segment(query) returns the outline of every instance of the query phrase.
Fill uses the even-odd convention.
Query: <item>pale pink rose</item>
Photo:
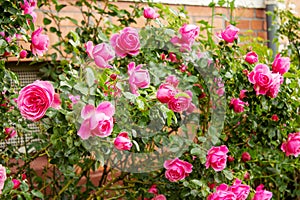
[[[32,19],[32,22],[35,23],[37,18],[37,15],[34,11],[35,8],[33,7],[26,7],[24,10],[24,14],[26,15],[27,14],[31,15]],[[31,22],[29,19],[28,21],[29,25]]]
[[[246,90],[241,90],[240,93],[239,97],[241,100],[247,97],[246,94],[246,92],[249,92]]]
[[[270,200],[272,197],[272,192],[265,190],[263,190],[264,186],[265,185],[261,184],[256,188],[256,191],[255,196],[251,199],[254,200]]]
[[[50,82],[46,81],[40,81],[38,80],[33,83],[26,86],[19,92],[19,95],[17,101],[18,107],[20,111],[22,116],[27,119],[33,121],[37,121],[42,118],[45,114],[47,110],[52,104],[54,100],[54,94],[55,94],[53,85]]]
[[[111,66],[107,63],[115,58],[115,53],[113,49],[109,44],[105,43],[102,43],[97,45],[93,48],[92,54],[94,58],[94,60],[97,66],[101,68],[111,68]]]
[[[235,179],[235,181],[233,185],[229,187],[229,189],[228,190],[232,192],[236,195],[236,200],[246,200],[250,192],[250,186],[242,184],[241,185],[242,181],[238,179]]]
[[[160,194],[151,199],[152,200],[167,200],[165,196],[166,195]]]
[[[223,171],[221,170],[225,169],[226,165],[228,149],[225,145],[222,145],[217,147],[213,146],[208,152],[206,158],[206,162],[205,164],[207,170],[210,166],[211,167],[216,171]]]
[[[80,96],[79,95],[73,96],[75,95],[69,95],[69,99],[71,100],[73,104],[77,104],[79,102],[80,98]]]
[[[179,92],[173,98],[172,97],[168,103],[168,108],[175,112],[179,112],[186,111],[190,106],[192,102],[192,98],[185,92]]]
[[[105,102],[100,103],[96,109],[93,105],[88,104],[82,108],[81,112],[81,116],[84,120],[81,125],[79,130],[78,131],[77,135],[78,135],[84,140],[89,139],[87,138],[95,136],[102,137],[106,137],[110,135],[111,135],[113,128],[113,116],[115,112],[115,107],[109,102],[105,101]]]
[[[278,95],[280,87],[280,86],[283,82],[283,78],[281,74],[277,73],[272,73],[272,83],[268,90],[267,95],[268,96],[272,98],[274,98]]]
[[[251,155],[247,152],[243,152],[241,158],[243,162],[246,162],[251,160]]]
[[[179,49],[183,52],[186,51],[190,51],[193,44],[196,38],[198,37],[200,30],[198,26],[191,24],[184,24],[179,30],[180,35],[181,33],[181,37],[175,36],[171,39],[171,41],[174,45],[178,45],[182,48]]]
[[[166,160],[164,163],[164,168],[166,169],[165,176],[169,181],[174,182],[185,179],[192,171],[193,165],[185,161],[178,159],[180,158],[174,158],[176,159]]]
[[[6,168],[4,167],[0,164],[0,194],[2,194],[2,190],[4,186],[4,184],[7,178],[6,173]]]
[[[239,113],[244,112],[244,106],[249,104],[246,103],[248,102],[244,102],[238,98],[232,98],[230,102],[230,107],[234,107],[233,108],[236,113]]]
[[[282,151],[286,153],[286,156],[288,156],[292,155],[296,157],[300,154],[300,132],[295,132],[297,133],[291,133],[288,135],[288,139],[287,141],[282,143],[281,148]]]
[[[239,38],[238,37],[239,28],[238,30],[238,28],[232,25],[228,25],[225,30],[221,32],[221,36],[225,41],[229,43],[233,43],[235,39]]]
[[[128,64],[128,71],[130,88],[132,93],[136,95],[139,95],[138,90],[140,88],[148,88],[150,84],[150,76],[148,70],[144,70],[140,68],[142,68],[142,65],[135,66],[135,64],[136,63],[132,62]]]
[[[60,109],[61,107],[61,102],[62,104],[60,97],[61,96],[57,93],[55,93],[54,96],[53,103],[52,101],[51,107],[55,109]]]
[[[276,114],[273,114],[271,118],[271,120],[276,122],[277,120],[278,122],[279,118]]]
[[[258,56],[255,52],[251,51],[252,52],[249,52],[246,54],[245,61],[249,63],[249,64],[253,64],[257,62],[258,62]]]
[[[138,33],[136,29],[130,27],[126,27],[117,34],[114,34],[111,36],[110,43],[114,49],[117,55],[123,58],[128,54],[133,56],[138,54],[140,49],[140,42]]]
[[[153,184],[148,191],[150,193],[157,195],[158,193],[157,185]]]
[[[84,46],[86,50],[86,52],[90,58],[94,59],[93,54],[93,52],[94,46],[92,41],[89,41],[85,43]]]
[[[156,96],[158,100],[162,103],[167,103],[175,96],[177,92],[175,88],[171,85],[164,83],[166,84],[161,84],[158,90],[157,91]]]
[[[263,64],[257,64],[254,69],[248,76],[248,80],[253,84],[254,84],[254,88],[256,92],[256,95],[263,94],[261,95],[265,95],[268,91],[272,84],[273,80],[273,78],[272,73],[267,65]]]
[[[20,181],[16,179],[12,179],[13,185],[14,183],[13,189],[18,189],[20,187],[21,183]]]
[[[179,83],[179,81],[176,76],[172,75],[169,75],[166,79],[166,83],[167,83],[171,84],[174,88],[178,88],[177,87]]]
[[[3,130],[5,130],[5,134],[8,135],[7,139],[12,138],[16,136],[17,136],[17,134],[16,130],[12,127],[7,127]]]
[[[133,144],[132,143],[129,137],[127,132],[120,132],[122,133],[118,133],[120,134],[115,138],[114,143],[115,148],[119,150],[130,150]]]
[[[288,71],[290,67],[290,58],[288,57],[281,57],[281,55],[279,54],[277,54],[273,62],[272,66],[272,70],[274,73],[278,73],[277,72],[281,74],[282,75]]]
[[[42,56],[44,52],[48,50],[49,41],[49,37],[46,35],[41,33],[43,29],[40,27],[32,33],[31,38],[32,42],[31,43],[31,50],[34,55],[38,55]]]
[[[211,194],[207,197],[207,200],[235,200],[237,199],[235,194],[231,191],[229,191],[229,189],[228,185],[227,185],[223,183],[224,184],[219,185],[216,189],[216,192]]]
[[[28,54],[26,50],[21,50],[19,54],[19,56],[21,59],[26,58],[27,54]]]
[[[143,14],[145,18],[150,19],[155,19],[159,17],[160,16],[157,12],[156,14],[156,10],[154,8],[146,6],[145,8],[144,6],[144,9]]]

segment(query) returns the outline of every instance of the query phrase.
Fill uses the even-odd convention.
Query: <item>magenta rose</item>
[[[254,69],[248,76],[248,80],[253,84],[254,84],[254,88],[256,92],[256,95],[263,94],[261,95],[265,95],[268,91],[272,84],[273,78],[272,74],[268,66],[264,64],[257,64]]]
[[[255,196],[251,199],[254,200],[270,200],[272,197],[272,192],[265,190],[263,190],[264,186],[265,185],[261,184],[256,188]]]
[[[23,49],[23,50],[20,51],[19,56],[21,59],[26,58],[28,53],[27,52],[27,51]]]
[[[206,162],[205,164],[207,170],[210,166],[211,167],[216,171],[222,171],[226,166],[227,157],[228,149],[225,145],[220,145],[222,146],[216,147],[213,146],[208,152],[206,158]]]
[[[228,185],[227,185],[223,183],[224,184],[222,184],[216,188],[216,192],[211,194],[207,197],[207,200],[235,200],[237,199],[235,194],[231,191],[229,189]]]
[[[38,55],[42,56],[44,52],[48,50],[49,41],[49,37],[46,35],[41,33],[43,29],[40,27],[32,33],[31,38],[32,42],[31,43],[31,50],[34,55]]]
[[[20,111],[22,116],[27,119],[33,121],[37,121],[42,118],[45,114],[47,110],[52,104],[54,100],[54,94],[55,94],[53,85],[50,82],[46,81],[40,81],[38,80],[33,83],[26,86],[20,91],[17,100],[18,107]]]
[[[4,186],[4,184],[7,178],[6,173],[6,168],[4,167],[0,164],[0,194],[2,194],[2,190]]]
[[[105,101],[105,102],[100,103],[96,109],[93,105],[88,104],[82,108],[81,112],[81,116],[84,120],[81,125],[79,130],[77,134],[84,140],[85,140],[92,136],[105,137],[111,135],[113,128],[113,116],[115,112],[115,107],[109,102]]]
[[[129,27],[127,27],[125,28],[117,34],[113,34],[111,37],[110,42],[115,51],[117,55],[123,58],[128,54],[131,55],[136,55],[139,53],[140,47],[140,42],[138,33],[136,29]]]
[[[281,74],[282,75],[288,71],[290,67],[290,58],[288,57],[281,57],[281,55],[279,54],[277,54],[273,62],[272,66],[272,70],[274,73],[278,73],[277,72]]]
[[[243,162],[246,162],[251,160],[251,155],[247,152],[243,152],[241,158]]]
[[[172,75],[169,75],[166,79],[166,83],[167,83],[171,84],[174,88],[178,88],[177,87],[179,83],[179,81],[176,76]]]
[[[149,189],[148,192],[153,194],[157,195],[158,193],[157,185],[153,184]]]
[[[86,52],[90,58],[94,59],[93,54],[93,52],[94,46],[92,41],[88,41],[88,42],[84,44],[84,46],[86,50]]]
[[[166,195],[160,194],[158,195],[157,195],[153,198],[150,200],[167,200],[165,196]]]
[[[290,133],[288,136],[288,140],[281,145],[281,150],[286,153],[286,156],[288,156],[292,155],[296,157],[300,154],[300,132],[295,132],[297,133]]]
[[[247,90],[241,90],[239,96],[239,97],[241,100],[247,97],[246,94]]]
[[[279,118],[277,114],[273,114],[271,118],[271,120],[277,122],[275,121],[279,121]]]
[[[12,127],[7,127],[3,130],[5,130],[5,134],[9,136],[5,139],[7,139],[12,138],[16,136],[17,136],[17,134],[16,130]]]
[[[221,36],[223,40],[224,38],[224,40],[229,43],[233,43],[235,39],[239,38],[238,37],[239,28],[238,30],[238,28],[232,25],[228,25],[225,30],[221,32]]]
[[[242,184],[241,185],[242,181],[238,179],[236,179],[233,185],[229,187],[229,189],[228,190],[232,192],[236,195],[236,200],[246,200],[250,192],[250,186]]]
[[[127,132],[120,132],[122,133],[118,133],[120,134],[115,138],[114,143],[115,148],[119,150],[130,150],[132,146],[132,144]]]
[[[166,169],[165,176],[169,181],[174,182],[185,179],[192,171],[193,165],[185,161],[178,159],[180,158],[174,158],[176,159],[166,160],[164,163],[164,168]]]
[[[144,9],[143,14],[145,18],[150,19],[155,19],[159,17],[160,16],[157,12],[156,14],[156,10],[154,8],[150,7],[146,6],[148,7],[144,7]]]
[[[258,62],[258,56],[255,52],[251,51],[252,52],[249,52],[246,54],[245,61],[249,63],[249,64],[253,64],[257,62]]]
[[[14,184],[13,189],[18,189],[19,188],[21,184],[20,180],[16,179],[12,179],[13,184],[13,186]]]
[[[136,63],[132,62],[128,64],[128,71],[130,88],[132,93],[136,95],[139,95],[138,90],[138,88],[148,88],[150,84],[150,78],[148,70],[144,70],[140,68],[142,68],[142,65],[135,66],[135,64]]]
[[[198,26],[191,24],[184,24],[179,30],[180,35],[181,33],[181,37],[175,36],[171,39],[171,41],[174,45],[178,45],[182,48],[179,49],[182,51],[190,51],[191,49],[191,47],[197,37],[198,37],[200,30]]]
[[[239,113],[244,112],[244,106],[247,105],[247,102],[244,102],[238,98],[232,98],[230,102],[230,107],[234,107],[233,108],[236,113]]]
[[[167,103],[172,99],[173,99],[177,92],[175,88],[171,85],[166,83],[160,85],[158,90],[157,91],[156,96],[158,100],[162,103]]]
[[[95,62],[98,67],[103,68],[111,68],[111,66],[107,63],[110,61],[115,57],[115,53],[113,49],[109,44],[105,43],[103,43],[96,45],[93,49],[92,54]]]
[[[190,92],[179,92],[173,98],[172,97],[168,103],[168,108],[175,112],[180,112],[185,111],[189,109],[192,103],[192,97]]]
[[[277,73],[272,73],[272,83],[268,90],[267,95],[268,96],[272,98],[274,98],[278,95],[280,87],[280,86],[283,82],[283,78],[281,74]]]

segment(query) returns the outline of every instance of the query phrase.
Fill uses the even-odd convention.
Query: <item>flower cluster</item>
[[[33,24],[35,22],[37,18],[37,14],[34,11],[35,7],[37,4],[37,0],[23,0],[24,3],[21,2],[20,5],[21,8],[24,12],[24,14],[28,14],[31,15]],[[27,22],[30,23],[30,22],[31,21]]]

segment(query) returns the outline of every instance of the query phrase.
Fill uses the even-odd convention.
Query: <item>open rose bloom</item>
[[[0,194],[2,194],[2,190],[4,186],[4,184],[7,178],[6,173],[6,168],[4,166],[0,165]]]
[[[42,56],[48,49],[49,41],[49,37],[46,35],[41,33],[43,29],[40,27],[32,33],[31,38],[32,42],[31,43],[31,50],[34,55],[38,55]]]
[[[262,184],[260,184],[256,189],[255,195],[253,199],[251,200],[270,200],[272,197],[272,192],[262,189],[264,188],[264,185]]]
[[[288,136],[288,140],[286,142],[282,143],[281,148],[282,151],[285,152],[286,156],[288,156],[292,155],[296,157],[298,157],[300,153],[300,132],[296,132],[298,133],[290,133]]]
[[[81,112],[81,116],[84,120],[81,125],[79,130],[77,134],[84,140],[89,139],[87,138],[95,136],[102,137],[106,137],[110,135],[111,135],[113,128],[113,118],[112,118],[115,112],[115,107],[109,102],[105,101],[105,102],[100,103],[96,109],[93,105],[87,104],[89,105],[84,106]]]
[[[114,143],[114,145],[116,149],[121,150],[130,150],[132,146],[132,144],[127,132],[122,132],[115,138]]]
[[[166,160],[164,163],[164,168],[166,169],[165,176],[169,181],[174,182],[185,179],[192,171],[193,165],[185,161],[178,159],[180,158],[174,158],[176,159]]]
[[[222,146],[216,147],[213,146],[208,152],[206,158],[206,162],[205,164],[207,170],[210,166],[211,167],[216,171],[223,171],[221,170],[225,169],[226,165],[228,149],[225,145],[220,145]]]

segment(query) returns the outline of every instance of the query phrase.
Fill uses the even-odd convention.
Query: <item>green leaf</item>
[[[96,81],[95,76],[93,70],[90,68],[85,68],[86,75],[85,73],[86,80],[88,87],[90,87],[94,85],[95,83],[95,79]]]
[[[232,180],[233,179],[233,175],[231,171],[227,170],[223,170],[222,172],[228,180]]]
[[[45,17],[43,20],[44,25],[48,25],[51,24],[52,21],[49,19]]]
[[[199,154],[203,153],[199,147],[194,147],[196,148],[191,149],[191,154],[194,155],[201,155]]]
[[[55,8],[57,12],[60,12],[61,10],[62,9],[67,6],[64,4],[60,4],[62,5],[56,5]]]
[[[33,196],[37,197],[41,199],[45,198],[44,197],[42,193],[40,191],[36,190],[32,190],[31,192]]]

